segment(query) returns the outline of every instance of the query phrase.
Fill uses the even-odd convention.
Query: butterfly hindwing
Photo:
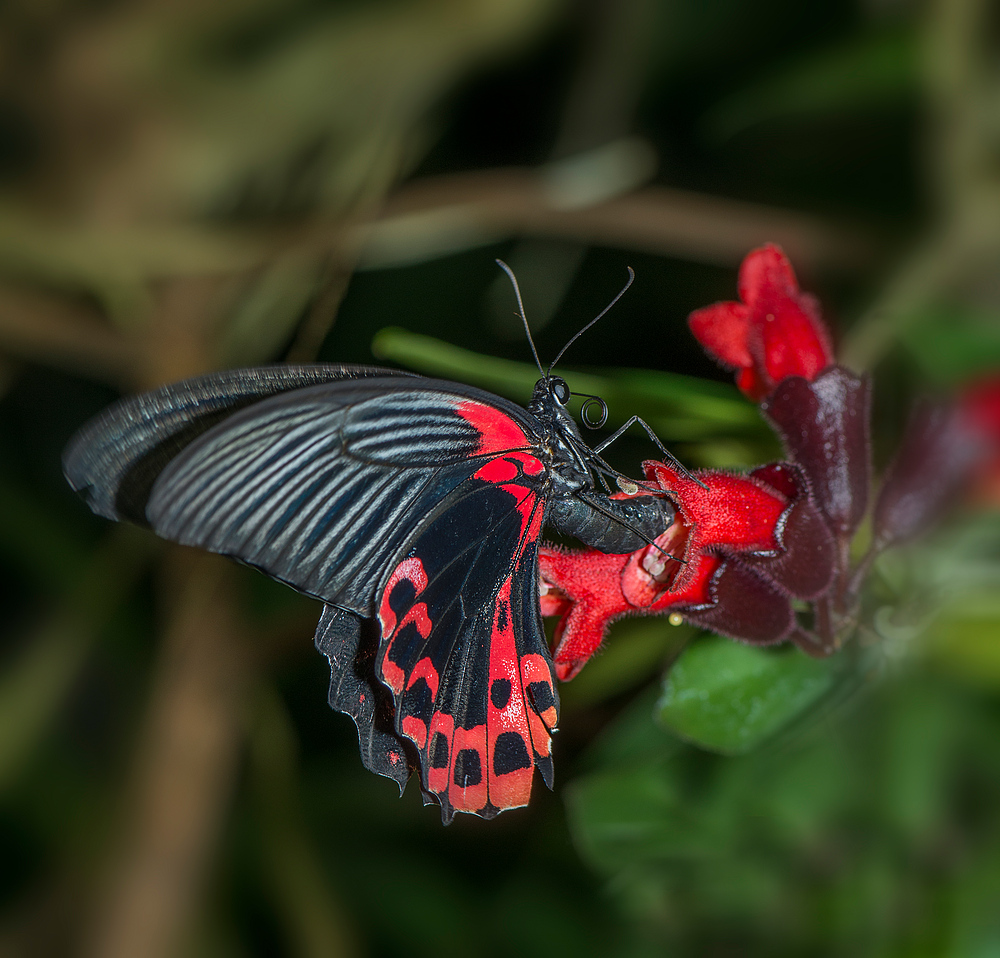
[[[489,817],[502,810],[527,804],[535,765],[551,786],[550,736],[557,719],[557,701],[537,603],[537,542],[545,509],[536,488],[543,465],[529,453],[511,453],[486,462],[447,498],[412,539],[402,560],[390,572],[379,594],[379,615],[383,633],[379,664],[382,679],[396,697],[396,730],[415,744],[420,755],[423,791],[441,803],[445,821],[457,810]]]
[[[365,768],[396,781],[402,791],[417,763],[412,743],[401,738],[394,729],[394,706],[391,694],[377,678],[375,666],[380,638],[377,623],[331,605],[325,605],[316,629],[315,642],[317,649],[327,657],[331,668],[331,678],[328,696],[329,707],[352,717],[358,730],[360,752]]]

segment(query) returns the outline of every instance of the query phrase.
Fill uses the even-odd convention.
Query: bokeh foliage
[[[317,605],[253,573],[93,519],[62,483],[58,453],[75,428],[117,394],[217,367],[287,358],[390,363],[483,386],[523,402],[535,377],[495,255],[516,266],[542,357],[550,356],[637,271],[635,288],[565,359],[570,384],[609,401],[612,427],[638,412],[692,465],[740,467],[780,453],[756,411],[701,354],[683,325],[689,310],[734,295],[735,267],[751,245],[777,240],[821,299],[847,360],[876,371],[876,462],[885,464],[916,392],[950,390],[1000,367],[996,14],[985,0],[902,1],[557,0],[13,0],[0,10],[0,547],[4,609],[0,655],[0,954],[17,956],[495,954],[987,956],[1000,953],[1000,604],[1000,525],[981,507],[963,503],[931,539],[885,557],[873,574],[866,630],[844,654],[819,664],[792,650],[751,650],[654,619],[619,623],[603,652],[564,691],[555,794],[539,790],[530,809],[441,829],[436,813],[361,769],[351,724],[325,707],[326,665],[309,646]],[[614,446],[614,464],[634,475],[650,444],[631,437]]]

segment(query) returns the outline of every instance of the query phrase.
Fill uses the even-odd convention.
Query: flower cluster
[[[780,438],[789,459],[742,474],[702,469],[688,476],[667,463],[647,462],[644,467],[648,485],[669,497],[677,509],[673,524],[652,544],[628,556],[544,546],[540,553],[542,615],[558,617],[554,658],[559,679],[572,679],[601,643],[609,623],[626,614],[668,614],[744,642],[764,645],[790,640],[819,657],[834,652],[856,626],[860,589],[873,557],[922,530],[947,503],[967,474],[977,449],[969,413],[928,403],[916,408],[872,510],[872,545],[867,555],[852,567],[851,542],[867,513],[871,495],[870,380],[835,364],[831,341],[814,298],[801,292],[789,262],[779,247],[768,245],[747,255],[739,273],[740,302],[719,303],[691,314],[692,333],[714,358],[735,371],[738,388],[755,401]]]

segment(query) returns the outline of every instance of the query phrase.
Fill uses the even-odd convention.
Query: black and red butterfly
[[[355,719],[365,766],[404,785],[415,767],[426,799],[439,801],[446,823],[457,810],[487,817],[528,802],[534,767],[552,787],[551,735],[559,717],[553,670],[539,615],[537,545],[544,524],[606,552],[629,553],[660,534],[673,517],[665,497],[612,498],[596,489],[593,472],[618,476],[584,441],[566,409],[571,393],[564,380],[543,372],[527,409],[473,387],[372,367],[316,364],[235,370],[200,377],[118,402],[85,426],[70,443],[63,458],[66,478],[99,515],[146,525],[165,538],[237,558],[325,603],[314,641],[332,665],[329,705]]]

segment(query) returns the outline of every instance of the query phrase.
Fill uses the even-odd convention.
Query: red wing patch
[[[487,710],[487,762],[490,773],[489,800],[499,810],[526,805],[529,800],[534,767],[532,736],[530,728],[510,611],[511,579],[506,579],[496,600],[490,649],[489,688]],[[548,738],[546,734],[543,751],[548,754]]]
[[[470,399],[461,402],[455,407],[459,416],[476,428],[480,435],[479,447],[474,455],[483,455],[500,454],[515,450],[529,450],[534,446],[532,442],[515,420],[497,408]]]

